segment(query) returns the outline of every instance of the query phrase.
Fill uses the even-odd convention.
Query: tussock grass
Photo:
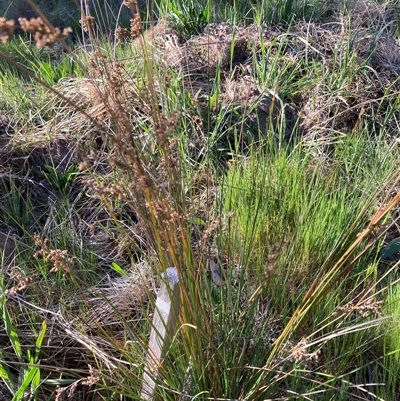
[[[343,400],[370,399],[393,400],[398,393],[398,290],[397,253],[399,188],[398,177],[399,80],[398,75],[399,38],[397,4],[360,1],[343,5],[293,2],[253,3],[180,2],[169,0],[146,6],[130,0],[120,10],[111,2],[92,2],[79,11],[83,27],[54,50],[38,49],[18,35],[0,46],[0,241],[1,251],[0,293],[3,327],[0,331],[0,392],[5,399],[65,400],[139,399],[157,290],[166,267],[176,266],[181,283],[179,324],[157,383],[156,399],[288,400],[293,399]],[[35,12],[44,20],[26,23],[33,37],[39,28],[46,32],[39,43],[63,38],[45,19],[46,7]],[[47,15],[52,22],[60,8]],[[17,1],[7,12],[16,14]],[[132,13],[130,27],[125,16],[128,11]]]

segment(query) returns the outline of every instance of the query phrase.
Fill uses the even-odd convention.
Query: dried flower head
[[[133,19],[130,20],[130,30],[131,38],[134,39],[138,37],[143,34],[143,30],[140,14],[139,15],[138,13],[134,15]]]
[[[307,369],[312,369],[320,360],[321,354],[320,350],[311,353],[307,352],[308,344],[307,340],[303,338],[300,342],[293,347],[291,354],[292,359],[298,364],[304,365]]]
[[[115,36],[117,40],[117,43],[118,45],[123,43],[128,39],[130,38],[130,30],[126,28],[124,28],[118,27],[115,31]]]
[[[126,0],[123,2],[123,6],[124,5],[128,8],[132,10],[135,7],[137,7],[137,0]],[[135,10],[136,12],[136,9]]]
[[[24,32],[32,34],[38,48],[41,48],[45,46],[52,48],[56,42],[62,39],[72,32],[72,28],[66,28],[61,32],[60,28],[55,28],[46,24],[42,19],[43,18],[37,17],[39,18],[33,18],[29,20],[25,18],[19,18],[18,20],[21,28]]]
[[[100,376],[99,372],[95,369],[89,364],[88,366],[89,368],[89,376],[83,380],[81,381],[82,385],[89,386],[91,386],[100,381]]]
[[[85,16],[78,22],[81,24],[84,31],[85,32],[89,32],[89,33],[93,32],[95,18],[92,16]]]
[[[170,138],[169,138],[174,131],[177,127],[179,122],[180,115],[176,112],[168,118],[163,115],[159,116],[159,120],[155,128],[155,136],[157,140],[158,144],[165,145],[169,142]]]
[[[343,314],[349,315],[355,313],[359,315],[364,318],[371,316],[369,315],[374,315],[381,316],[381,311],[382,301],[375,301],[372,299],[368,299],[362,302],[351,302],[343,306],[339,306],[334,313],[334,315]]]
[[[1,17],[0,18],[0,39],[3,44],[5,44],[13,33],[15,28],[15,24],[14,20],[6,20],[5,18]]]
[[[54,272],[61,271],[65,274],[71,274],[74,257],[68,257],[68,253],[66,250],[54,249],[55,250],[51,250],[47,256],[48,260],[53,264],[53,266],[50,271],[50,272]]]
[[[133,17],[130,21],[130,34],[132,39],[134,39],[143,34],[143,29],[140,14],[139,8],[137,0],[124,0],[123,5],[130,9],[131,13]]]
[[[30,286],[33,282],[33,277],[27,277],[23,272],[18,269],[12,269],[10,272],[10,276],[13,280],[13,286],[9,289],[5,291],[6,294],[15,295]]]
[[[77,390],[79,385],[91,387],[100,380],[99,372],[95,369],[89,364],[88,366],[89,370],[89,374],[86,378],[80,379],[76,381],[70,385],[65,387],[61,387],[57,389],[56,394],[55,401],[61,401],[65,399],[69,400],[76,397],[73,397]]]
[[[48,239],[42,240],[38,235],[34,235],[35,245],[42,248],[33,255],[35,259],[39,259],[43,258],[49,261],[53,266],[49,272],[54,272],[61,271],[65,274],[71,274],[74,257],[68,257],[68,252],[65,250],[55,249],[51,250],[49,247],[49,243]]]

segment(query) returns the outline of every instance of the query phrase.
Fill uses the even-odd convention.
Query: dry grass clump
[[[383,80],[387,83],[392,82],[400,75],[400,40],[393,37],[385,36],[377,42],[375,51],[373,55],[373,62],[377,71],[378,71]]]
[[[245,142],[252,143],[252,140],[261,141],[268,131],[268,130],[279,127],[283,120],[285,124],[285,138],[289,143],[293,138],[293,130],[296,120],[296,113],[293,107],[283,101],[274,90],[270,90],[262,92],[259,87],[251,76],[247,75],[242,78],[236,79],[227,79],[224,84],[221,99],[222,103],[232,108],[235,112],[236,116],[232,116],[231,123],[235,123],[249,129],[252,134],[252,138],[248,138]]]
[[[234,32],[232,27],[227,24],[210,24],[204,29],[204,34],[185,39],[179,36],[178,32],[168,29],[165,22],[161,21],[145,35],[157,50],[157,60],[183,75],[185,89],[191,93],[197,100],[210,95],[211,80],[215,78],[216,70],[220,68],[224,74],[236,67],[244,69],[251,64],[252,51],[250,43],[251,39],[249,33],[243,28]]]
[[[11,138],[14,131],[13,125],[11,120],[8,116],[4,114],[0,114],[0,155],[4,152]]]
[[[252,52],[250,46],[251,37],[249,32],[242,28],[234,31],[232,27],[226,24],[210,24],[205,27],[204,34],[190,38],[184,45],[192,55],[192,59],[197,61],[198,65],[194,65],[188,71],[204,68],[209,71],[215,71],[219,65],[225,72],[231,67],[240,66],[244,69],[247,65],[251,65],[251,60]]]
[[[396,7],[397,7],[394,3],[384,2],[379,3],[371,0],[353,0],[345,2],[337,1],[332,1],[324,5],[325,12],[333,12],[337,17],[341,18],[343,23],[347,29],[357,30],[360,28],[371,28],[374,30],[381,28],[389,22],[392,21],[397,12]]]
[[[149,300],[149,296],[155,289],[154,279],[148,266],[143,263],[138,264],[143,270],[139,275],[135,272],[130,274],[109,280],[107,284],[98,289],[88,290],[88,294],[93,294],[86,299],[83,297],[82,302],[87,310],[82,317],[83,327],[88,331],[95,329],[111,327],[121,327],[121,325],[134,321],[139,322],[139,317]],[[147,283],[145,284],[144,275],[146,275]],[[154,288],[150,289],[152,281]],[[118,333],[119,338],[123,333]]]
[[[378,3],[374,1],[366,0],[354,0],[349,2],[345,5],[341,2],[337,3],[330,1],[329,5],[337,14],[341,16],[341,28],[342,43],[345,43],[346,38],[350,37],[353,45],[353,50],[360,58],[361,62],[367,58],[372,57],[372,64],[381,78],[385,79],[385,76],[380,76],[392,72],[399,72],[397,67],[399,56],[399,40],[396,36],[394,22],[399,11],[398,5],[388,2]],[[332,41],[337,40],[337,37],[332,36]],[[397,75],[391,75],[392,80]],[[385,81],[385,85],[390,81]]]
[[[361,26],[348,31],[316,24],[298,24],[293,27],[293,31],[301,38],[306,38],[312,47],[308,49],[313,53],[314,49],[322,59],[325,66],[326,76],[323,77],[302,94],[300,102],[296,106],[300,116],[300,124],[305,135],[312,132],[312,138],[323,141],[330,138],[335,132],[347,133],[352,132],[363,126],[362,121],[377,121],[377,109],[384,99],[385,87],[392,85],[396,72],[395,62],[400,56],[398,44],[398,40],[394,38],[389,30],[384,31],[377,39],[374,47],[370,44],[375,42],[376,31],[372,32]],[[329,74],[339,68],[349,70],[342,82],[329,80]],[[394,95],[398,85],[393,85],[391,92]],[[390,46],[390,54],[384,51]],[[349,43],[349,34],[352,38]]]
[[[345,93],[341,92],[333,93],[330,88],[321,83],[303,95],[304,98],[300,114],[302,118],[301,126],[306,136],[309,132],[310,139],[322,142],[329,141],[334,132],[350,132],[356,128],[359,122],[359,118],[362,114],[362,108],[357,106],[359,99],[353,98],[348,98]]]

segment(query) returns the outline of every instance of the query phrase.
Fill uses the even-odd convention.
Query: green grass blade
[[[8,336],[10,340],[15,353],[20,361],[22,360],[22,353],[21,344],[16,330],[12,323],[10,315],[6,306],[6,304],[4,301],[3,308],[3,319],[6,331]]]
[[[0,377],[4,382],[10,391],[11,392],[13,393],[14,391],[13,390],[14,386],[12,380],[12,376],[8,368],[5,363],[1,362],[0,363]],[[0,356],[2,355],[0,352]]]
[[[24,398],[25,391],[35,378],[39,371],[39,368],[35,367],[31,367],[27,369],[27,373],[22,383],[12,399],[12,401],[19,401]],[[40,381],[40,376],[39,379]]]
[[[35,358],[34,362],[36,362],[37,364],[40,354],[41,348],[46,332],[47,328],[47,324],[45,320],[42,322],[42,326],[38,336],[36,340],[35,354]]]
[[[118,273],[122,276],[126,276],[127,274],[123,268],[116,263],[114,262],[112,262],[111,265],[112,270],[113,270]]]

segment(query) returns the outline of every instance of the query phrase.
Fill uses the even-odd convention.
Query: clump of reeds
[[[155,280],[161,280],[161,274],[169,265],[177,268],[181,282],[181,311],[179,324],[159,380],[158,397],[172,398],[189,388],[189,398],[204,394],[210,398],[261,400],[289,393],[290,386],[308,391],[302,383],[315,385],[309,395],[331,391],[334,374],[325,372],[324,347],[328,342],[343,335],[341,329],[350,314],[366,318],[380,313],[380,301],[376,299],[375,283],[365,290],[363,279],[353,300],[337,307],[333,319],[315,323],[313,311],[323,309],[325,300],[352,272],[357,263],[387,231],[385,220],[399,202],[399,195],[383,202],[375,215],[368,219],[371,205],[366,206],[317,271],[305,266],[289,271],[292,261],[283,260],[296,234],[286,222],[280,244],[257,232],[258,211],[263,209],[260,202],[271,201],[272,214],[288,206],[289,198],[282,199],[289,187],[271,192],[271,199],[262,198],[263,181],[257,183],[241,198],[253,208],[243,229],[236,210],[222,210],[222,217],[206,210],[209,218],[202,221],[193,214],[193,201],[189,199],[191,189],[179,148],[179,131],[182,123],[180,110],[169,110],[161,105],[154,64],[146,45],[137,0],[128,0],[123,4],[133,12],[129,28],[117,28],[115,35],[118,43],[136,39],[142,51],[143,84],[134,83],[124,63],[102,49],[95,32],[96,19],[86,9],[82,10],[81,25],[95,46],[87,70],[92,103],[103,106],[94,113],[83,114],[97,129],[104,141],[108,176],[98,174],[95,168],[105,160],[93,155],[80,165],[82,171],[91,176],[87,191],[104,203],[120,234],[125,230],[129,233],[129,222],[120,217],[128,214],[141,224],[141,256],[149,259]],[[110,388],[122,394],[137,394],[140,385],[151,315],[140,325],[130,325],[131,312],[152,300],[144,273],[140,285],[123,277],[102,288],[87,287],[81,305],[82,319],[67,319],[57,311],[40,309],[39,316],[50,316],[75,343],[81,345],[82,365],[87,364],[87,378],[78,380],[70,387],[69,396],[74,395],[77,385]],[[36,245],[42,249],[35,254],[36,259],[50,264],[49,273],[58,274],[63,279],[73,276],[75,259],[63,250],[49,247],[46,241],[37,239]],[[41,15],[39,19],[19,21],[21,28],[32,35],[39,46],[51,46],[69,32],[55,29]],[[286,301],[289,285],[293,296],[284,307],[285,317],[267,291],[272,277],[279,285],[280,298]],[[229,204],[234,194],[239,194],[245,183],[241,174],[237,185],[229,184],[221,192],[221,202]],[[289,213],[292,220],[312,218],[313,202],[309,204],[311,214],[301,214],[306,205],[295,203]],[[299,185],[293,193],[304,191],[309,195],[312,187],[305,187],[304,182],[310,179],[310,166],[304,163]],[[32,284],[25,276],[14,274],[14,295]],[[14,29],[14,22],[0,20],[0,36],[6,41]],[[134,122],[135,106],[146,111],[146,130]],[[291,159],[279,148],[274,149],[278,155],[267,155],[277,163],[290,163]],[[349,334],[380,324],[377,319],[346,329]],[[276,96],[265,106],[270,116],[275,113],[274,102],[280,99]],[[293,293],[308,279],[310,284],[301,297]],[[206,187],[211,180],[203,169],[204,177],[197,180]],[[225,45],[225,65],[232,56]],[[256,155],[244,161],[244,172]],[[121,275],[125,270],[114,263],[113,268]],[[266,187],[280,186],[271,178]],[[194,232],[196,220],[203,228]],[[21,305],[36,308],[19,298]],[[73,104],[63,93],[59,97]],[[66,391],[60,390],[57,395],[59,399]],[[330,299],[331,305],[342,300]],[[217,268],[217,260],[225,269]],[[98,369],[92,369],[94,359]],[[292,256],[299,250],[293,247]],[[365,229],[355,234],[364,225]]]

